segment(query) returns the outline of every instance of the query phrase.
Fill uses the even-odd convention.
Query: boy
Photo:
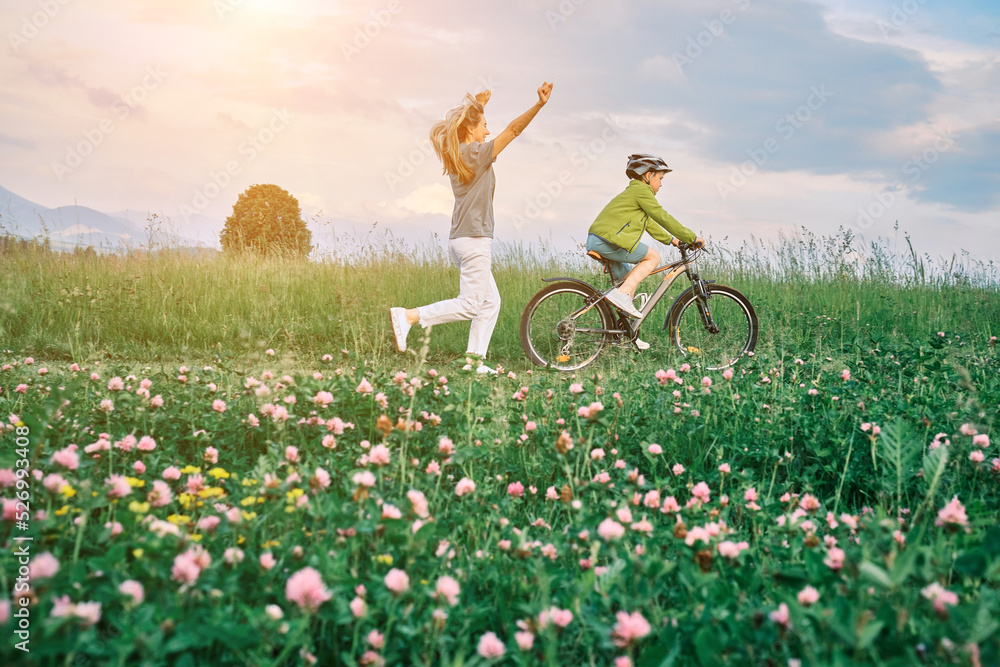
[[[649,232],[652,237],[665,244],[677,245],[681,242],[701,246],[705,241],[680,223],[660,206],[655,197],[661,186],[663,175],[672,171],[661,158],[646,154],[631,154],[628,159],[626,175],[631,179],[626,189],[609,202],[590,227],[586,247],[588,251],[595,251],[612,261],[612,278],[616,281],[625,276],[624,282],[605,296],[607,300],[630,316],[637,318],[642,316],[633,304],[635,288],[660,264],[659,254],[640,241],[643,232]],[[637,340],[637,347],[647,350],[648,344]]]

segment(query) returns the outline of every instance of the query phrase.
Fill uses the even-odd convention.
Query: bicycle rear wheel
[[[750,301],[735,289],[722,285],[706,284],[708,293],[707,306],[699,301],[692,288],[685,290],[675,301],[668,315],[667,324],[671,341],[688,360],[706,370],[721,370],[734,365],[745,355],[755,348],[759,331],[756,313]]]
[[[529,301],[523,312],[520,325],[520,335],[523,349],[534,364],[564,371],[573,371],[584,367],[593,362],[615,335],[608,332],[615,328],[615,318],[607,304],[599,299],[600,293],[586,285],[573,282],[552,283],[540,291]]]

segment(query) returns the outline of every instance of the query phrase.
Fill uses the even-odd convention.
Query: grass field
[[[583,372],[569,375],[531,370],[517,340],[520,311],[547,275],[601,278],[576,256],[520,246],[502,248],[494,268],[504,303],[489,359],[505,369],[493,379],[462,372],[467,324],[436,327],[425,344],[415,329],[407,355],[393,351],[386,308],[453,297],[458,275],[435,247],[408,248],[387,237],[320,263],[196,256],[173,252],[116,256],[52,254],[37,246],[3,244],[0,294],[0,414],[9,415],[0,442],[4,550],[0,559],[1,660],[6,664],[388,664],[887,665],[1000,663],[1000,463],[993,426],[1000,408],[1000,288],[995,267],[970,261],[948,262],[803,232],[774,246],[717,247],[700,272],[750,296],[762,324],[758,348],[731,376],[692,369],[654,332],[650,351],[612,350]],[[27,573],[20,572],[15,547],[29,545]]]

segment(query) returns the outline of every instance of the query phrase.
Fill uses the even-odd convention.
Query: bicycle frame
[[[640,311],[642,316],[634,320],[630,326],[626,324],[627,328],[615,329],[599,329],[581,328],[576,331],[584,333],[602,333],[616,335],[625,334],[633,339],[652,311],[678,277],[686,273],[693,286],[702,282],[697,274],[691,274],[690,267],[696,257],[688,257],[686,252],[682,250],[682,259],[655,269],[649,275],[664,274],[660,283]],[[568,317],[574,321],[594,307],[603,299],[608,290],[602,291],[579,279],[564,277],[556,278],[542,279],[546,282],[566,280],[586,285],[595,291],[597,297]],[[699,310],[706,327],[710,326],[711,318],[706,302],[707,296],[700,289]],[[623,316],[619,314],[619,322],[627,323]],[[614,282],[613,287],[618,287],[624,280]]]

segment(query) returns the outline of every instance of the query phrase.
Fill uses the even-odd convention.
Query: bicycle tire
[[[597,301],[574,322],[567,318],[601,294],[597,290],[585,284],[574,282],[557,282],[547,286],[534,295],[523,311],[520,324],[520,336],[523,349],[533,364],[563,371],[575,371],[594,362],[614,336],[603,332],[615,328],[616,319],[606,301]],[[590,333],[579,329],[592,329],[599,330]]]
[[[693,287],[688,288],[676,298],[667,316],[666,326],[671,342],[684,356],[698,361],[704,370],[722,370],[734,365],[756,347],[759,331],[758,320],[754,309],[748,298],[733,288],[724,285],[706,284],[709,295],[708,305],[713,321],[721,330],[717,333],[710,333],[704,323]]]

